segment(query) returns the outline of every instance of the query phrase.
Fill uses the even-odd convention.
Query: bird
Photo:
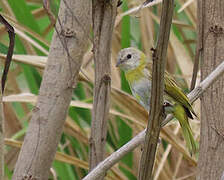
[[[139,103],[141,105],[149,112],[150,106],[150,99],[152,84],[152,60],[146,56],[143,52],[133,47],[123,49],[118,53],[116,66],[123,70],[126,78],[129,84],[131,91],[133,95]],[[187,147],[191,155],[196,153],[197,149],[197,145],[194,139],[192,130],[189,123],[188,118],[193,119],[193,115],[197,117],[197,116],[188,98],[185,94],[177,84],[172,76],[165,70],[164,79],[164,97],[165,101],[164,104],[164,108],[166,113],[172,113],[179,122],[181,126],[184,138],[186,142]]]

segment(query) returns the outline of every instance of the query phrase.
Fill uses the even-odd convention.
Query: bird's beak
[[[121,65],[121,60],[119,58],[116,65],[116,67],[119,67],[120,63]]]

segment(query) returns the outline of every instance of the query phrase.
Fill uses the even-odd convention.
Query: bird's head
[[[144,53],[137,49],[132,47],[128,48],[126,48],[121,50],[118,54],[116,67],[120,67],[122,70],[127,71],[132,70],[137,68],[142,64],[146,62],[146,58]]]

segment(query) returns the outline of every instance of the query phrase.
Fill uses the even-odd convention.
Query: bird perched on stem
[[[125,76],[130,86],[133,95],[142,106],[148,111],[150,107],[150,101],[152,78],[152,61],[149,60],[144,53],[137,49],[132,47],[126,48],[121,50],[118,55],[117,62],[116,66],[123,70],[125,72]],[[195,153],[197,149],[196,143],[194,139],[190,125],[188,121],[188,117],[193,119],[192,113],[196,116],[196,114],[194,111],[188,98],[177,85],[175,81],[169,73],[165,71],[164,80],[164,98],[166,101],[164,105],[165,111],[167,113],[172,113],[179,122],[182,128],[183,135],[185,139],[187,147],[188,147],[190,154]]]

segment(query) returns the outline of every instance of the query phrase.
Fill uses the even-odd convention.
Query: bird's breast
[[[149,81],[149,80],[145,78],[142,78],[137,81],[135,81],[133,82],[128,84],[130,85],[133,96],[135,96],[138,102],[144,107],[145,107],[146,110],[149,110],[150,100],[151,85],[151,81]]]

